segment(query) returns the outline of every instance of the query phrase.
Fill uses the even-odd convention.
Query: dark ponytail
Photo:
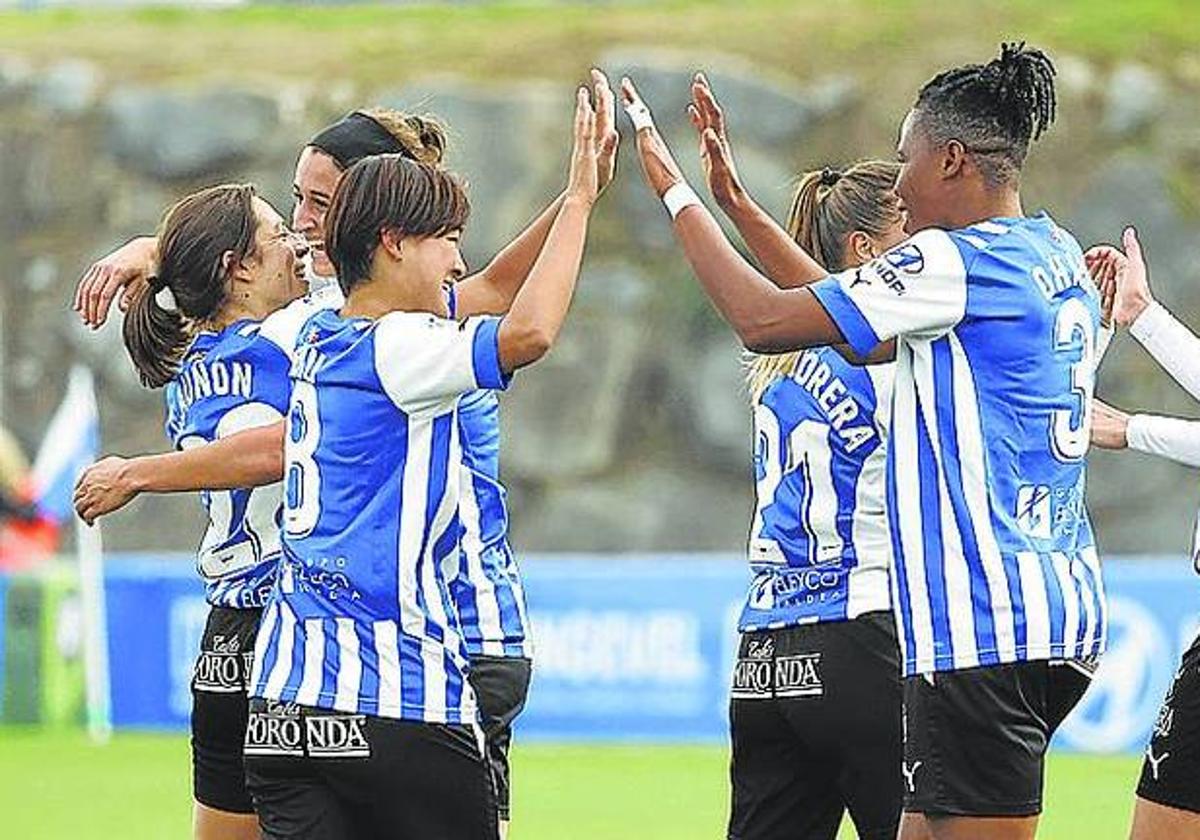
[[[914,110],[917,123],[936,144],[956,139],[975,157],[987,181],[994,186],[1017,181],[1031,141],[1039,139],[1054,121],[1056,113],[1055,68],[1046,53],[1020,43],[1003,43],[1000,55],[984,65],[972,64],[945,71],[932,79],[920,90]]]
[[[133,300],[123,322],[123,341],[144,386],[156,388],[166,385],[176,373],[196,325],[216,318],[228,297],[226,254],[231,254],[233,265],[253,254],[257,223],[253,203],[255,188],[249,185],[223,185],[196,192],[171,207],[165,215],[158,234],[157,270],[142,293]]]

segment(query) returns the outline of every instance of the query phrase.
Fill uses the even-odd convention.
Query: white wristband
[[[691,205],[701,205],[700,199],[691,187],[685,181],[680,181],[671,186],[662,196],[662,200],[672,219],[675,219],[684,208]]]
[[[631,121],[634,128],[635,132],[639,131],[645,128],[654,128],[654,124],[652,115],[648,107],[640,100],[635,103],[626,106],[625,110]]]

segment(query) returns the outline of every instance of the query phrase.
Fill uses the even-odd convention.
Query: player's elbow
[[[498,341],[501,359],[510,362],[505,366],[512,370],[536,362],[548,353],[556,338],[556,331],[545,325],[534,323],[509,323],[509,319],[505,319],[499,330]]]
[[[765,323],[753,323],[736,328],[738,335],[744,346],[748,351],[758,354],[770,354],[788,351],[796,348],[794,343],[783,342],[773,324]]]

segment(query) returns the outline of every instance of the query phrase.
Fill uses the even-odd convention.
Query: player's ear
[[[960,140],[951,139],[942,148],[940,158],[940,174],[945,181],[958,177],[962,174],[967,162],[967,150]]]
[[[405,238],[403,232],[395,228],[389,228],[380,231],[380,247],[382,247],[391,259],[398,262],[402,260],[403,256],[402,240]]]
[[[846,265],[853,266],[864,264],[878,256],[881,252],[874,240],[869,234],[861,230],[854,230],[847,239],[845,248],[846,252]]]

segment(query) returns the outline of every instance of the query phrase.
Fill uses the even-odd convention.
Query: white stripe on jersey
[[[1092,638],[1095,631],[1096,618],[1093,592],[1085,574],[1086,569],[1081,558],[1074,558],[1072,564],[1072,573],[1077,581],[1082,601],[1084,612],[1085,641]],[[1089,652],[1080,648],[1075,651],[1075,655],[1082,656]],[[1070,640],[1072,649],[1076,647],[1074,640]]]
[[[421,557],[422,538],[425,531],[425,516],[428,502],[428,473],[425,467],[431,460],[433,426],[431,422],[408,422],[407,453],[403,467],[397,566],[399,581],[398,589],[400,605],[401,629],[408,635],[419,638],[425,635],[425,617],[418,600],[417,558]],[[434,539],[434,533],[428,538],[431,544]]]
[[[398,628],[393,620],[378,620],[373,623],[373,632],[379,671],[379,716],[399,718],[402,704],[401,687],[402,678],[399,655]]]
[[[348,711],[357,711],[362,666],[360,658],[360,647],[354,621],[349,618],[339,617],[335,619],[336,631],[336,639],[339,650],[339,664],[337,673],[334,706],[337,710]]]
[[[888,444],[895,456],[895,499],[904,559],[904,570],[911,620],[911,631],[917,661],[923,661],[932,658],[934,648],[932,619],[924,563],[921,490],[917,440],[915,434],[894,434]],[[893,408],[894,412],[893,429],[917,429],[915,378],[907,371],[915,366],[915,349],[906,342],[898,340],[897,349],[898,367]]]
[[[460,473],[460,515],[464,530],[461,548],[462,559],[466,566],[466,576],[474,590],[477,615],[476,621],[480,628],[480,636],[485,640],[482,646],[484,655],[503,656],[505,652],[503,643],[499,641],[504,635],[494,581],[487,575],[482,562],[481,516],[471,471],[464,466]],[[522,599],[518,599],[519,606]]]
[[[265,691],[268,697],[278,697],[290,677],[292,665],[296,618],[293,612],[285,603],[281,603],[279,609],[280,620],[279,643],[277,647],[277,656],[273,667],[267,680]]]
[[[319,618],[308,618],[303,621],[305,642],[302,679],[294,701],[302,705],[313,706],[317,704],[323,679],[325,654],[325,640],[323,630],[323,621]]]
[[[1061,592],[1061,596],[1064,604],[1063,647],[1064,655],[1068,655],[1074,650],[1078,636],[1079,620],[1078,600],[1075,587],[1075,580],[1070,569],[1070,560],[1064,552],[1052,552],[1051,557],[1055,573]]]
[[[1016,659],[1016,643],[1014,618],[1006,570],[991,522],[991,515],[987,487],[987,468],[983,447],[984,432],[978,412],[978,400],[969,363],[958,336],[952,331],[947,336],[951,352],[955,419],[963,492],[974,527],[977,547],[988,586],[997,652],[1004,663]]]
[[[1051,628],[1049,620],[1049,609],[1043,563],[1041,558],[1036,552],[1019,552],[1016,556],[1020,580],[1023,604],[1023,611],[1026,621],[1026,649],[1030,651],[1049,651],[1051,642]]]
[[[278,620],[278,608],[275,602],[271,600],[261,619],[256,637],[250,685],[255,686],[261,684],[265,655],[269,641]]]
[[[1100,633],[1097,646],[1093,652],[1098,653],[1106,649],[1107,639],[1107,599],[1105,590],[1101,582],[1097,598],[1101,631]],[[1090,546],[1080,551],[1084,563],[1091,573],[1093,581],[1102,582],[1101,571],[1098,555],[1094,546]]]

